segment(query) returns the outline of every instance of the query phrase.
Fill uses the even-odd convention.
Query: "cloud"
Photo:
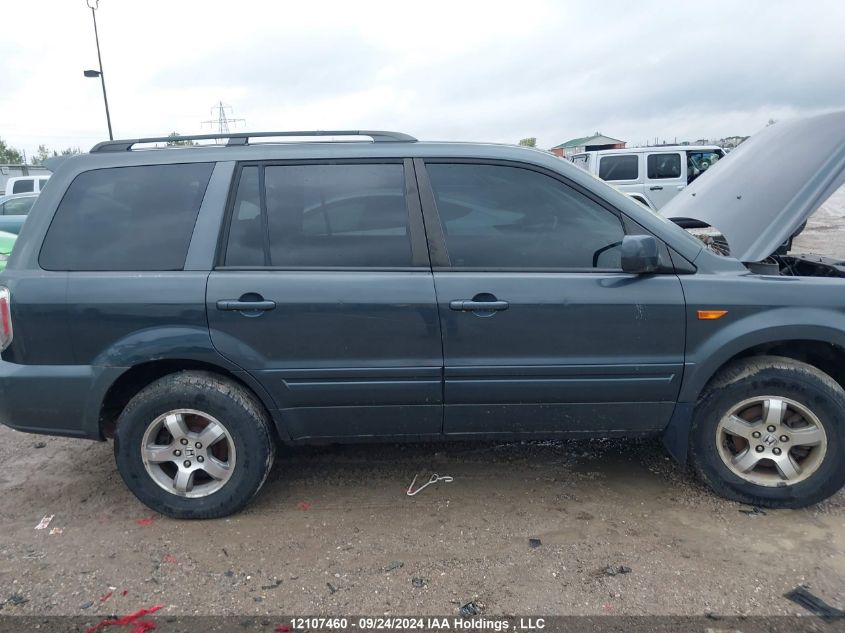
[[[650,139],[691,139],[753,133],[770,119],[845,107],[845,82],[839,81],[845,52],[845,3],[830,0],[807,3],[715,0],[696,4],[608,0],[602,3],[429,1],[423,8],[405,3],[318,1],[299,3],[242,0],[238,5],[210,0],[101,0],[98,18],[113,121],[117,136],[198,132],[218,99],[234,106],[234,116],[247,118],[248,129],[395,128],[427,139],[512,141],[535,135],[543,147],[597,131],[640,144]],[[0,52],[0,137],[32,151],[37,144],[89,146],[104,136],[103,108],[98,82],[81,77],[81,70],[96,63],[90,14],[74,2],[46,0],[10,5]]]

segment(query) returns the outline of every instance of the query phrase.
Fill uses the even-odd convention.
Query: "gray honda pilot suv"
[[[758,186],[753,167],[742,181],[749,188],[725,194],[747,206],[744,222],[765,206],[776,218],[746,235],[744,228],[720,227],[734,256],[714,253],[700,240],[566,161],[539,150],[500,145],[420,142],[404,134],[375,131],[231,134],[226,144],[156,148],[163,138],[105,142],[61,164],[33,208],[0,281],[0,421],[17,430],[97,440],[113,438],[117,468],[131,491],[150,508],[176,518],[212,518],[239,510],[259,491],[273,464],[277,443],[662,435],[670,454],[693,467],[714,490],[731,499],[771,507],[799,507],[827,498],[845,483],[845,284],[841,262],[786,254],[777,248],[842,179],[842,162],[829,166],[844,144],[830,140],[830,118],[774,125],[758,139],[766,156],[788,131],[821,155],[812,178],[800,183],[806,205],[779,183]],[[724,159],[677,199],[725,195],[716,176],[754,162],[756,137]],[[772,251],[751,262],[741,255],[749,248],[766,249]],[[841,112],[832,123],[845,130]]]

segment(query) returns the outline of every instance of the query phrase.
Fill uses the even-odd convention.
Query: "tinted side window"
[[[36,197],[26,197],[24,198],[7,200],[4,206],[3,215],[27,215],[35,201]]]
[[[349,164],[329,165],[267,166],[265,172],[266,204],[269,228],[270,258],[272,266],[371,267],[407,267],[412,265],[407,206],[405,196],[404,167],[400,164]]]
[[[680,178],[681,174],[681,156],[677,153],[664,153],[660,154],[651,154],[647,156],[647,174],[649,179],[661,179]]]
[[[88,270],[178,270],[183,267],[194,226],[213,167],[211,163],[201,163],[100,169],[82,173],[74,179],[61,201],[46,235],[40,256],[40,265],[47,270],[81,271]]]
[[[599,177],[603,180],[636,180],[639,176],[638,171],[639,157],[636,155],[625,155],[623,156],[605,156],[601,157],[599,165]]]
[[[34,191],[34,179],[26,179],[24,180],[19,180],[13,183],[13,187],[12,194],[25,193],[29,193]]]
[[[555,179],[532,170],[496,165],[445,164],[427,164],[452,266],[458,268],[620,268],[620,247],[624,234],[620,218],[578,192]]]

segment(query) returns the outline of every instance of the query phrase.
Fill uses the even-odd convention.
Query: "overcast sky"
[[[770,119],[845,107],[845,1],[821,1],[581,2],[513,0],[509,2],[429,1],[423,3],[346,1],[101,0],[97,17],[115,137],[209,132],[200,122],[212,118],[211,106],[220,100],[233,106],[232,116],[246,119],[247,130],[366,128],[401,130],[423,139],[515,142],[533,135],[544,148],[597,131],[638,145],[655,138],[689,140],[755,133]],[[79,145],[84,151],[107,135],[99,80],[83,78],[82,70],[97,67],[91,15],[84,0],[3,0],[0,34],[0,137],[31,154],[40,142],[54,148]]]

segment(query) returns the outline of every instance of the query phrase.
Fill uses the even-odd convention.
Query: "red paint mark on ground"
[[[175,564],[177,563],[177,559],[170,554],[168,552],[163,558],[163,562],[166,563],[171,564]]]
[[[110,591],[104,595],[100,597],[100,602],[105,602],[111,598],[114,592]]]
[[[145,616],[154,613],[163,608],[163,605],[156,605],[149,608],[145,608],[117,619],[106,619],[86,630],[86,633],[94,633],[99,630],[111,626],[120,626],[132,624],[131,633],[144,633],[156,629],[156,624],[151,621],[144,621],[139,619]]]
[[[128,595],[128,590],[123,590],[121,593],[122,596],[124,597]]]
[[[312,505],[310,502],[304,501],[300,501],[296,504],[297,508],[301,510],[306,511],[310,509]]]
[[[278,633],[289,633],[293,630],[291,626],[287,624],[281,624],[274,630]]]
[[[152,525],[155,519],[154,515],[149,517],[141,518],[142,519],[137,519],[136,522],[139,526],[148,526]]]

